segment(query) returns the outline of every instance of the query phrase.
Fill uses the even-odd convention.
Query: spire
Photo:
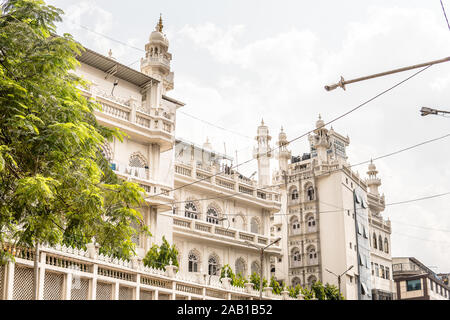
[[[262,120],[261,125],[264,126],[265,125],[264,122],[263,117]]]
[[[163,27],[162,14],[160,14],[159,22],[158,23],[156,27],[156,31],[162,32],[164,25]]]

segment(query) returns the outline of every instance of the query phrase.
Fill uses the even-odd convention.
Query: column
[[[44,300],[44,292],[45,272],[45,268],[46,254],[45,252],[41,252],[39,266],[39,274],[38,285],[39,283],[38,292],[38,300]]]
[[[64,292],[64,300],[71,300],[71,293],[72,285],[73,275],[70,271],[69,273],[65,275]]]
[[[13,300],[13,292],[14,280],[15,264],[12,262],[8,262],[5,268],[5,276],[6,276],[4,284],[5,288],[5,300]]]
[[[156,290],[154,292],[154,300],[159,300],[159,292],[160,291]]]
[[[140,281],[141,275],[139,274],[138,273],[136,277],[137,285],[135,289],[135,296],[134,294],[135,300],[140,300],[140,287],[141,279]]]
[[[89,300],[96,300],[97,281],[98,267],[97,263],[96,265],[95,263],[93,266],[93,277],[90,281],[90,285]]]
[[[115,282],[113,286],[113,300],[119,300],[119,282]]]

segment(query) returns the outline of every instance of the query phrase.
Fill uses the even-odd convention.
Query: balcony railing
[[[199,179],[204,183],[209,183],[234,192],[238,192],[251,197],[267,201],[275,201],[279,205],[280,199],[280,195],[272,191],[259,191],[256,184],[250,183],[251,179],[243,179],[236,174],[226,174],[220,171],[219,166],[207,166],[200,163],[195,164],[195,168],[191,163],[177,162],[175,165],[175,173],[179,175],[195,179]]]
[[[186,231],[192,231],[196,232],[200,231],[206,233],[208,237],[215,235],[226,237],[230,239],[240,240],[241,242],[249,241],[256,244],[262,245],[266,245],[273,240],[266,236],[252,233],[232,228],[227,228],[221,225],[209,223],[200,220],[182,216],[175,215],[173,218],[173,224],[175,227],[179,227]],[[273,246],[280,247],[279,242]],[[199,213],[198,216],[202,216]]]
[[[101,112],[112,117],[134,123],[142,127],[152,130],[162,131],[169,134],[173,133],[175,128],[173,118],[168,112],[164,111],[160,108],[151,107],[148,109],[135,97],[131,97],[127,99],[122,97],[114,96],[97,87],[92,87],[88,90],[80,88],[83,94],[86,96],[95,98],[102,108]]]

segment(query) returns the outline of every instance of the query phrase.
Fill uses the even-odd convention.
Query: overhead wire
[[[359,109],[386,93],[406,82],[412,78],[423,72],[432,66],[432,64],[418,71],[387,89],[379,93],[373,97],[332,120],[327,122],[322,125],[303,134],[287,142],[290,144],[310,134],[311,133],[337,121],[342,118]],[[209,179],[209,177],[206,177],[199,179],[192,182],[176,188],[169,191],[173,191],[181,189]],[[230,168],[231,169],[241,166],[255,160],[255,157]],[[271,148],[267,153],[278,150],[282,146],[277,146],[279,147]],[[221,171],[212,175],[212,177],[222,174],[225,171]],[[165,193],[160,193],[155,195],[147,197],[148,198],[156,197]]]

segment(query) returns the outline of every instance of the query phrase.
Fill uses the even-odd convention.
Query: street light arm
[[[334,275],[337,277],[340,277],[338,275],[331,271],[327,269],[325,269],[325,270]]]
[[[345,272],[340,275],[341,276],[345,274],[353,268],[354,266],[353,265],[349,267]]]
[[[278,238],[274,241],[262,249],[264,250],[276,243],[280,241],[281,239],[281,237]]]

